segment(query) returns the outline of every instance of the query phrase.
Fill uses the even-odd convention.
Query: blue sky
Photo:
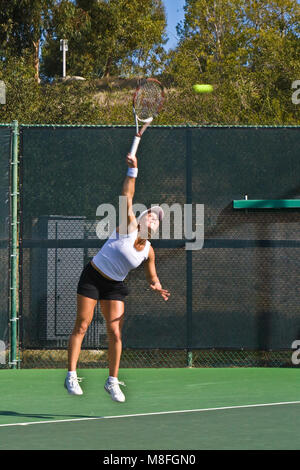
[[[184,12],[183,7],[185,3],[185,0],[162,0],[165,6],[167,18],[167,33],[169,40],[166,45],[166,49],[172,48],[176,47],[178,41],[176,29],[176,25],[182,20],[184,19]]]

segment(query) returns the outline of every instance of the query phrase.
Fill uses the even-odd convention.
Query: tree
[[[180,40],[178,48],[173,51],[169,60],[168,72],[178,86],[189,88],[194,83],[208,82],[214,84],[218,95],[217,110],[226,109],[227,120],[231,114],[233,122],[264,123],[268,121],[278,124],[296,119],[296,110],[291,101],[291,83],[300,75],[299,60],[299,6],[295,0],[271,0],[264,2],[256,0],[186,0],[184,22],[178,25]]]
[[[0,0],[0,42],[2,50],[2,57],[6,59],[10,57],[27,57],[29,65],[35,68],[35,80],[39,83],[39,57],[41,41],[50,21],[51,14],[51,10],[54,4],[54,0]]]
[[[49,77],[59,75],[60,65],[57,61],[59,38],[65,38],[69,39],[68,64],[68,70],[70,75],[82,75],[86,77],[107,77],[111,75],[129,75],[141,72],[145,73],[161,66],[164,53],[162,45],[166,40],[165,34],[166,22],[164,8],[161,0],[113,0],[107,1],[85,0],[78,0],[74,2],[63,0],[54,6],[52,21],[48,31],[48,36],[43,49],[43,73]]]

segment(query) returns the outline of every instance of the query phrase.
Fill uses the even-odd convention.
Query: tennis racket
[[[133,97],[133,111],[136,127],[136,134],[133,141],[130,153],[133,158],[136,154],[142,135],[162,108],[165,96],[162,84],[157,79],[149,78],[140,81]],[[140,130],[139,127],[140,123],[144,123],[143,124]]]

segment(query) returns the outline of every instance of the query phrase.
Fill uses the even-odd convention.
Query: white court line
[[[67,422],[75,422],[95,420],[124,418],[146,416],[164,415],[171,414],[198,412],[214,411],[223,410],[238,409],[260,407],[274,406],[294,404],[300,404],[300,401],[292,401],[288,402],[283,402],[271,403],[259,404],[241,405],[210,408],[197,409],[185,410],[172,411],[158,412],[135,414],[125,415],[109,416],[105,416],[69,419],[59,420],[43,421],[20,423],[0,424],[0,427],[17,426],[25,426],[37,424],[47,424]]]

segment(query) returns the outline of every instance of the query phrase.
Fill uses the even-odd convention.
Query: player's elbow
[[[132,204],[133,198],[133,194],[129,191],[122,191],[122,196],[126,198],[126,202],[127,206],[131,206]]]

